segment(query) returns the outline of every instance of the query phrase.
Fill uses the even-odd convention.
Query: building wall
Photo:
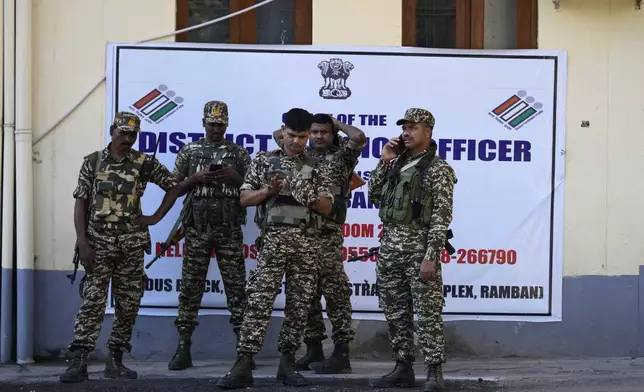
[[[643,262],[644,250],[644,231],[640,223],[644,215],[639,194],[644,186],[644,179],[639,168],[644,164],[644,156],[640,152],[644,146],[644,137],[641,132],[644,125],[644,73],[640,72],[644,60],[644,10],[636,11],[632,0],[563,0],[558,11],[545,0],[540,2],[539,17],[539,47],[544,48],[566,48],[569,54],[567,117],[567,149],[566,172],[564,274],[569,275],[634,275]],[[581,127],[582,121],[590,121],[589,128]]]
[[[136,41],[175,31],[175,0],[34,0],[33,19],[33,72],[34,78],[33,111],[34,138],[40,137],[58,121],[60,117],[75,105],[105,74],[105,54],[107,41]],[[64,275],[71,268],[75,235],[73,224],[73,193],[83,156],[104,146],[105,87],[104,82],[60,125],[34,146],[34,164],[35,266],[37,270],[35,277],[35,346],[37,356],[57,355],[70,341],[74,317],[80,303],[77,282],[73,287]]]
[[[400,46],[402,39],[402,9],[400,1],[382,0],[313,0],[313,45],[349,45],[380,46]]]
[[[175,0],[34,0],[34,27],[34,139],[38,138],[50,128],[98,82],[105,76],[105,54],[107,41],[138,41],[175,31]],[[76,184],[78,171],[84,155],[104,146],[105,86],[103,82],[77,110],[35,146],[35,213],[36,219],[35,242],[36,268],[47,270],[61,270],[70,267],[75,233],[72,221],[74,200],[71,196]]]
[[[644,116],[644,11],[634,11],[634,0],[562,0],[558,11],[550,0],[539,0],[539,46],[569,51],[565,207],[563,321],[559,323],[447,322],[449,350],[452,355],[617,356],[644,353],[644,307],[644,269],[640,272],[644,251],[644,230],[641,226],[644,210],[638,207],[644,185],[640,169],[644,163],[642,127]],[[34,136],[42,135],[62,114],[74,105],[104,74],[105,42],[110,41],[137,41],[175,29],[175,0],[35,0],[34,19]],[[70,268],[74,241],[72,193],[83,154],[103,146],[105,88],[102,84],[73,114],[35,146],[36,286],[36,349],[39,356],[59,356],[70,340],[74,316],[80,303],[76,285],[70,286],[63,273]],[[319,45],[401,45],[401,5],[395,0],[313,0],[313,43]],[[135,359],[170,360],[176,333],[170,317],[139,317],[133,339]],[[195,335],[195,359],[234,357],[233,336],[226,317],[203,317]],[[512,48],[513,42],[506,33],[514,30],[512,12],[500,7],[499,1],[486,1],[485,47],[490,48]],[[358,332],[354,354],[390,358],[384,322],[355,321]],[[281,320],[272,320],[261,356],[275,356],[275,339]],[[112,323],[109,315],[97,348],[99,357],[104,353],[104,343]],[[582,121],[590,121],[589,127],[581,127]]]

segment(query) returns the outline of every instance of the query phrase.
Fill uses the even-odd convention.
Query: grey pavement
[[[450,360],[444,367],[447,391],[587,391],[591,392],[610,391],[620,392],[633,391],[644,391],[644,358],[572,359],[536,359],[514,358],[495,359],[474,358]],[[60,384],[57,377],[66,366],[64,362],[52,363],[40,363],[28,366],[6,365],[0,366],[0,392],[98,391],[110,391],[174,391],[178,389],[189,389],[193,392],[216,391],[215,382],[231,368],[233,362],[211,361],[195,361],[193,368],[177,372],[167,370],[167,362],[136,361],[130,358],[125,364],[139,373],[139,379],[124,381],[107,380],[102,377],[103,363],[95,362],[89,366],[90,382],[76,384]],[[375,391],[368,387],[368,379],[379,376],[391,370],[393,362],[357,360],[352,361],[353,373],[346,375],[317,375],[311,372],[302,373],[310,380],[310,385],[298,388],[284,387],[275,381],[278,360],[257,358],[257,370],[253,372],[256,386],[247,391]],[[415,367],[418,389],[422,391],[422,382],[424,378],[424,366],[418,363]],[[411,389],[388,389],[392,392],[407,391]]]

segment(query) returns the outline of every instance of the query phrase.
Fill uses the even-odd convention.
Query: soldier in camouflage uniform
[[[86,272],[82,289],[83,302],[75,320],[73,340],[69,347],[73,357],[70,366],[60,377],[60,382],[80,382],[88,379],[86,360],[89,352],[94,350],[104,317],[108,287],[111,279],[115,305],[115,315],[111,336],[106,344],[111,352],[103,374],[110,378],[137,378],[137,373],[124,366],[122,360],[123,352],[131,350],[130,340],[143,293],[143,269],[144,251],[150,254],[151,246],[149,231],[137,221],[141,214],[140,200],[148,180],[167,192],[163,202],[166,208],[179,196],[205,178],[201,172],[180,184],[164,165],[150,156],[132,149],[140,129],[140,118],[130,112],[118,112],[110,129],[111,141],[106,148],[86,156],[81,167],[77,187],[72,195],[76,200],[74,217],[80,260]],[[142,178],[141,173],[150,172],[149,178]]]
[[[304,335],[304,341],[307,346],[307,354],[296,362],[296,370],[306,370],[311,369],[320,374],[350,373],[349,346],[355,334],[351,324],[352,312],[348,277],[344,269],[342,225],[346,221],[347,205],[350,194],[350,180],[359,157],[366,143],[365,134],[357,128],[343,123],[326,114],[315,114],[311,128],[311,147],[307,148],[307,154],[317,159],[327,160],[332,163],[335,201],[331,216],[323,219],[321,234],[319,238],[321,249],[319,264],[318,290],[313,299]],[[332,336],[335,346],[332,356],[325,360],[321,342],[327,338],[322,310],[321,295],[325,298],[327,314],[332,326]],[[338,135],[339,129],[350,137],[348,142]]]
[[[249,299],[237,346],[237,359],[232,369],[216,384],[223,389],[247,388],[253,385],[251,366],[252,356],[261,350],[275,298],[282,285],[282,277],[286,272],[286,305],[284,311],[285,316],[278,340],[278,350],[282,353],[276,377],[286,385],[297,386],[306,385],[306,380],[294,369],[295,353],[300,345],[302,335],[317,282],[317,261],[319,257],[319,233],[321,218],[320,214],[330,214],[333,204],[331,165],[326,161],[317,161],[305,155],[305,147],[309,137],[311,122],[311,114],[303,109],[291,109],[285,116],[283,148],[265,152],[259,152],[252,161],[242,186],[241,200],[244,205],[257,206],[256,222],[263,233],[258,240],[259,250],[257,269],[250,274],[247,289]]]
[[[218,100],[205,103],[202,122],[205,129],[205,138],[186,145],[178,153],[175,164],[174,174],[179,181],[205,168],[209,169],[211,165],[221,165],[214,168],[215,180],[212,184],[205,184],[194,189],[188,208],[191,213],[187,214],[184,222],[186,247],[182,270],[182,280],[179,302],[178,316],[175,323],[179,333],[179,342],[176,352],[167,367],[171,370],[182,370],[192,366],[190,348],[192,335],[198,323],[197,318],[205,287],[205,282],[211,258],[212,249],[214,248],[226,295],[228,309],[231,315],[229,320],[238,339],[247,301],[245,292],[246,278],[245,260],[243,253],[243,236],[241,226],[246,223],[246,208],[240,205],[239,190],[250,162],[250,156],[245,149],[234,143],[227,141],[224,137],[229,121],[227,104]]]
[[[384,225],[376,271],[379,291],[379,300],[389,326],[389,338],[396,364],[394,370],[378,379],[372,380],[371,385],[376,388],[397,387],[412,387],[416,384],[412,366],[414,359],[414,312],[418,313],[418,335],[425,363],[428,367],[424,391],[437,391],[443,388],[442,364],[445,360],[445,344],[443,332],[442,311],[444,303],[440,256],[446,242],[446,233],[452,220],[453,191],[456,180],[455,173],[451,166],[437,155],[437,144],[431,139],[434,126],[434,116],[426,109],[410,108],[396,124],[403,126],[402,140],[394,138],[386,144],[379,162],[369,181],[369,198],[380,205],[379,215]]]

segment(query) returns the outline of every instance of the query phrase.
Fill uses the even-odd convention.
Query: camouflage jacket
[[[311,157],[321,160],[326,159],[332,164],[331,169],[331,178],[333,182],[334,188],[344,189],[342,187],[348,187],[348,183],[358,162],[358,160],[366,143],[359,145],[351,140],[346,141],[343,137],[338,137],[339,141],[339,146],[333,145],[328,151],[321,153],[308,146],[306,152]],[[341,225],[329,218],[323,219],[323,229],[328,230],[337,230]]]
[[[425,252],[425,259],[436,261],[439,259],[446,240],[446,233],[452,220],[453,200],[453,193],[456,177],[453,168],[445,161],[438,157],[425,173],[421,185],[422,191],[432,194],[433,206],[430,227],[424,227],[414,223],[407,225],[389,223],[384,226],[383,234],[380,241],[382,247],[410,253]],[[382,160],[371,173],[369,181],[369,197],[372,202],[380,204],[382,196],[381,192],[387,180],[387,176],[400,158],[396,157],[388,164],[384,164]],[[412,159],[420,158],[425,154],[436,154],[436,144],[432,143],[429,150],[422,153]],[[404,165],[413,160],[405,153],[400,164]]]
[[[141,164],[147,159],[153,159],[153,167],[148,181],[157,185],[166,192],[178,184],[177,180],[164,165],[157,160],[148,155],[133,149],[122,159],[118,159],[109,152],[109,145],[101,151],[100,172],[112,172],[115,176],[121,174],[135,181],[135,192],[128,196],[127,204],[136,205],[137,212],[135,216],[130,216],[126,221],[115,223],[101,219],[97,213],[96,203],[99,181],[94,181],[95,174],[95,168],[90,161],[91,154],[85,157],[80,169],[77,186],[73,193],[73,198],[87,200],[90,206],[88,216],[88,229],[96,228],[114,243],[118,236],[124,236],[119,240],[132,240],[145,247],[149,246],[150,242],[149,230],[134,223],[134,218],[141,215],[140,200],[144,192],[143,185],[140,181],[138,170],[134,170],[130,173],[120,173],[119,167],[136,167]],[[110,217],[119,215],[119,209],[127,208],[115,199],[116,195],[112,195],[112,200],[103,200],[102,204],[112,210]]]
[[[293,198],[299,203],[309,208],[316,204],[319,200],[318,193],[328,198],[333,202],[334,196],[331,190],[333,187],[333,182],[331,178],[332,172],[332,166],[328,161],[322,160],[318,161],[313,170],[311,179],[304,178],[297,173],[297,166],[303,164],[306,155],[302,153],[292,157],[287,156],[280,148],[269,152],[263,151],[258,152],[251,162],[250,166],[246,174],[243,185],[240,187],[240,191],[247,190],[259,190],[269,182],[268,173],[270,168],[269,163],[269,158],[276,155],[280,157],[280,162],[282,169],[286,171],[290,170],[291,174],[287,178],[287,183],[285,187]]]

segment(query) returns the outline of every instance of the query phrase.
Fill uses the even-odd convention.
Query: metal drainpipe
[[[16,125],[15,136],[16,158],[16,219],[17,293],[17,320],[16,324],[17,332],[17,363],[21,365],[33,363],[34,349],[34,270],[33,197],[33,162],[32,141],[33,137],[32,122],[32,51],[33,47],[32,38],[32,6],[33,0],[17,0],[16,5]]]
[[[15,148],[14,144],[15,112],[15,40],[15,0],[3,0],[3,33],[4,49],[3,72],[4,78],[3,137],[4,141],[3,162],[2,205],[2,262],[1,279],[2,288],[0,308],[0,363],[6,363],[10,361],[13,347],[14,327],[13,309],[14,293],[13,275],[14,271],[14,210],[15,190],[14,185],[15,171]]]

